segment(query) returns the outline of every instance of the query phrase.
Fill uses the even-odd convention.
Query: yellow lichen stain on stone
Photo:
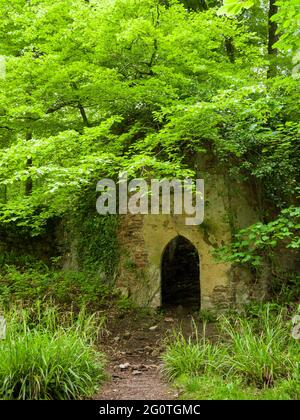
[[[132,298],[138,305],[156,307],[161,306],[161,264],[164,251],[169,242],[179,235],[183,236],[191,242],[198,251],[200,262],[200,274],[199,278],[201,294],[201,308],[205,309],[230,306],[236,300],[248,300],[248,294],[243,292],[247,289],[248,273],[239,276],[239,270],[227,263],[218,263],[211,254],[215,247],[231,242],[233,225],[237,227],[243,227],[251,224],[258,219],[249,199],[250,194],[245,186],[237,184],[232,186],[225,177],[218,174],[208,175],[205,180],[205,215],[203,225],[197,226],[186,225],[186,215],[125,215],[120,225],[120,246],[124,249],[136,266],[136,270],[128,270],[124,263],[125,259],[121,257],[120,271],[117,283],[119,287],[126,289]]]

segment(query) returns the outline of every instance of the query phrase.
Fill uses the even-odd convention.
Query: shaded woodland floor
[[[172,309],[163,314],[135,314],[114,316],[108,320],[107,326],[100,340],[101,350],[105,352],[108,358],[108,364],[107,371],[109,378],[95,399],[104,400],[172,400],[179,398],[179,393],[168,384],[163,374],[163,366],[160,356],[164,349],[167,338],[175,331],[182,329],[186,335],[191,335],[193,330],[191,315],[184,313],[179,314]]]

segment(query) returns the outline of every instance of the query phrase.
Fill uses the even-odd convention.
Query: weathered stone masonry
[[[231,239],[233,225],[240,227],[248,226],[257,220],[257,215],[251,203],[251,194],[244,185],[228,183],[225,175],[205,173],[203,177],[205,181],[205,218],[203,224],[199,226],[186,226],[184,215],[131,215],[121,216],[119,232],[119,241],[121,249],[121,258],[117,285],[121,292],[132,297],[135,302],[141,306],[159,307],[161,303],[161,261],[164,250],[168,243],[178,235],[184,236],[195,246],[198,252],[200,259],[201,309],[229,307],[229,305],[245,303],[253,297],[260,298],[264,296],[264,286],[259,283],[253,283],[250,273],[243,269],[236,268],[226,263],[217,263],[212,254],[214,247],[229,243]]]

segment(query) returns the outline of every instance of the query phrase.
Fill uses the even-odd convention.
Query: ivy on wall
[[[118,215],[99,215],[96,211],[95,202],[96,204],[96,193],[94,188],[90,187],[84,193],[79,201],[77,210],[70,218],[67,223],[67,228],[70,242],[74,241],[76,244],[75,248],[76,258],[80,270],[96,272],[106,279],[109,283],[113,282],[118,267],[119,257],[119,250],[117,234],[118,222]]]

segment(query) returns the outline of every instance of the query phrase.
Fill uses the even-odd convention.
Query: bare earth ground
[[[174,310],[163,315],[134,313],[113,316],[108,320],[107,327],[100,339],[100,347],[106,354],[108,358],[108,366],[107,371],[109,378],[95,397],[96,400],[173,400],[179,397],[178,391],[172,389],[163,376],[162,371],[163,366],[160,357],[165,345],[166,339],[174,330],[182,329],[186,335],[192,334],[192,328],[191,315],[185,314],[177,314]]]

